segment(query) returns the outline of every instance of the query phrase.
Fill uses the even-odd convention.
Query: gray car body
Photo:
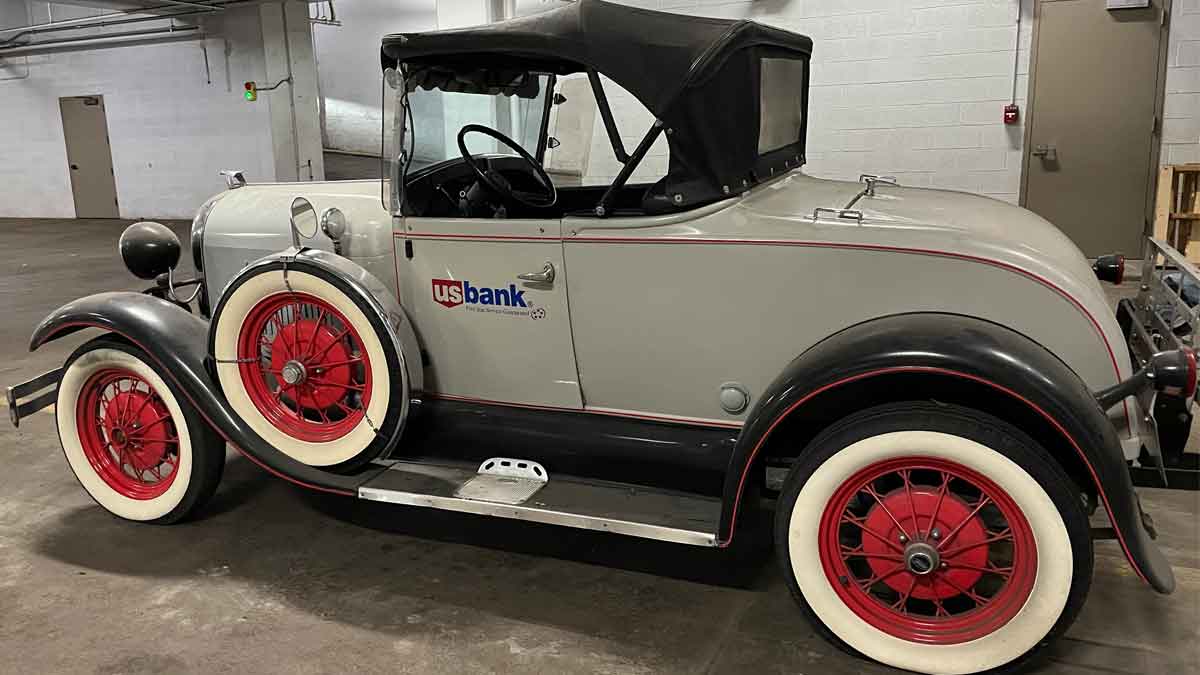
[[[939,312],[981,319],[1019,332],[1061,360],[1093,391],[1131,376],[1132,367],[1112,308],[1083,254],[1060,230],[1031,212],[1001,201],[959,192],[883,185],[858,199],[862,183],[817,179],[796,170],[739,196],[682,213],[661,216],[520,221],[394,217],[383,207],[379,180],[249,185],[220,195],[203,221],[203,254],[210,304],[215,305],[225,284],[248,263],[289,246],[288,204],[301,195],[320,211],[335,206],[348,216],[342,254],[378,278],[408,313],[427,357],[426,393],[518,404],[622,414],[738,427],[746,412],[729,413],[720,406],[720,386],[735,382],[755,399],[793,359],[829,336],[872,319],[904,313]],[[521,332],[497,321],[463,320],[430,302],[430,277],[471,278],[521,272],[544,258],[557,262],[563,312],[536,331]],[[1141,411],[1132,397],[1109,411],[1128,459],[1142,447]],[[543,368],[503,371],[494,354],[517,350],[537,353]],[[413,243],[434,258],[426,266],[406,263],[405,246]],[[853,201],[862,221],[817,209],[840,209]],[[538,231],[527,253],[511,241]],[[332,251],[332,243],[320,235],[307,244]],[[496,373],[490,386],[475,374]],[[497,346],[494,350],[477,349],[480,342]]]

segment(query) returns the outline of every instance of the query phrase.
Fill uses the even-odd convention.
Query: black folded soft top
[[[751,21],[695,17],[635,8],[598,0],[580,0],[572,4],[512,20],[462,29],[387,35],[382,42],[382,61],[384,69],[401,63],[416,71],[428,68],[461,70],[526,71],[566,74],[596,70],[630,92],[670,129],[671,162],[667,190],[683,196],[680,205],[697,203],[734,192],[803,161],[804,125],[801,112],[793,143],[765,149],[760,142],[760,125],[773,116],[763,110],[763,59],[803,62],[802,75],[792,91],[770,91],[767,95],[794,96],[802,112],[807,104],[807,64],[813,48],[811,38]],[[776,83],[779,78],[770,76],[764,81]]]

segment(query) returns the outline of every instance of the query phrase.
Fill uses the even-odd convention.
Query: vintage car
[[[888,665],[919,672],[968,673],[1026,665],[1071,624],[1089,591],[1094,563],[1090,511],[1101,507],[1135,574],[1163,594],[1175,581],[1134,492],[1127,463],[1160,455],[1154,408],[1169,400],[1187,417],[1196,387],[1196,357],[1146,302],[1122,304],[1118,320],[1097,278],[1120,281],[1124,259],[1106,256],[1092,265],[1056,227],[1015,205],[958,192],[908,188],[879,175],[845,183],[804,174],[811,39],[754,22],[695,18],[582,0],[565,7],[491,26],[385,37],[381,54],[388,131],[382,180],[252,185],[229,171],[229,189],[203,204],[191,226],[195,279],[176,278],[180,242],[161,224],[135,223],[122,236],[119,249],[133,274],[157,281],[147,293],[92,294],[55,310],[34,330],[31,350],[83,328],[100,331],[59,369],[9,390],[13,420],[53,403],[67,463],[96,503],[122,519],[174,523],[199,511],[220,480],[226,442],[269,471],[305,488],[381,502],[548,523],[707,547],[728,547],[754,507],[775,501],[775,539],[781,568],[804,616],[835,645]],[[602,144],[621,168],[604,186],[555,184],[545,158],[577,141],[550,135],[550,119],[565,116],[570,81],[599,111]],[[607,96],[621,90],[653,116],[648,129],[622,129]],[[655,146],[670,151],[663,177],[647,184],[630,181]],[[769,490],[768,469],[787,471],[781,489]],[[622,133],[645,133],[629,152]]]

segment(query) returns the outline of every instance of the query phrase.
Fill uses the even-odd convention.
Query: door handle
[[[73,170],[77,170],[79,169],[78,165],[74,164],[71,164],[70,167]]]
[[[519,274],[517,278],[522,281],[540,283],[552,283],[555,278],[555,268],[551,262],[546,262],[541,272],[527,273]]]
[[[1057,161],[1057,151],[1055,146],[1044,144],[1039,144],[1034,146],[1033,150],[1031,152],[1031,156],[1039,157],[1047,161]]]

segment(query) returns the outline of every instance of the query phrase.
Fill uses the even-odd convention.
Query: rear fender
[[[1058,358],[1026,337],[1004,327],[971,317],[942,314],[905,314],[868,321],[831,336],[796,358],[764,393],[748,417],[732,457],[724,488],[724,508],[718,538],[726,546],[732,538],[743,494],[756,459],[778,425],[792,417],[799,418],[822,397],[845,388],[902,374],[921,374],[951,379],[984,388],[994,395],[1003,397],[1027,417],[1037,415],[1053,433],[1060,433],[1087,471],[1133,569],[1157,591],[1170,594],[1175,584],[1171,567],[1145,528],[1117,432],[1083,381]],[[889,394],[893,400],[903,400],[903,391]]]

